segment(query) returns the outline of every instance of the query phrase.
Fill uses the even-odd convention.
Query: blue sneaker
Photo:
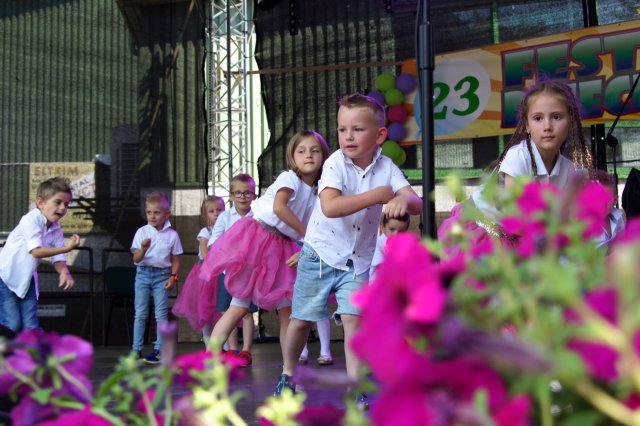
[[[160,351],[156,350],[153,350],[148,356],[144,358],[144,362],[147,364],[153,364],[151,365],[159,364],[160,362]]]
[[[361,411],[368,411],[369,409],[369,404],[367,395],[363,393],[361,393],[357,395],[356,400],[356,408]]]
[[[291,377],[288,375],[283,373],[279,376],[279,380],[277,384],[276,385],[273,395],[277,397],[281,395],[284,389],[286,388],[290,389],[294,394],[295,392],[295,385],[290,382]]]

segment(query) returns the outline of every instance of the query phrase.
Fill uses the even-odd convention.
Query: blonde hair
[[[63,192],[72,195],[72,193],[69,179],[62,177],[58,176],[47,179],[39,184],[37,189],[36,196],[40,198],[45,201],[52,197],[59,192]]]
[[[384,127],[386,123],[386,115],[384,107],[374,98],[358,93],[347,95],[340,99],[338,103],[340,107],[344,107],[349,109],[356,108],[364,108],[369,110],[374,116],[380,127]]]
[[[244,173],[240,173],[233,176],[233,177],[230,183],[230,191],[232,191],[233,182],[240,182],[247,183],[253,187],[253,188],[255,192],[256,185],[254,179],[248,174]]]
[[[526,140],[534,175],[537,175],[537,166],[533,156],[530,137],[526,129],[529,109],[532,97],[545,93],[558,96],[563,99],[568,110],[569,124],[569,133],[567,138],[560,147],[560,153],[568,157],[577,168],[585,168],[589,170],[593,168],[593,161],[591,153],[587,145],[582,128],[580,114],[580,104],[571,89],[566,83],[556,80],[540,81],[529,88],[525,93],[519,107],[518,112],[519,121],[514,133],[506,144],[498,160],[498,164],[502,162],[508,150],[522,141]]]
[[[288,168],[294,171],[298,177],[301,177],[300,172],[294,161],[294,154],[297,147],[304,138],[311,137],[317,142],[321,149],[323,158],[322,165],[330,155],[330,150],[328,144],[323,136],[318,132],[311,130],[303,130],[296,133],[288,142],[286,150],[286,160]],[[314,181],[317,184],[323,168],[320,168]]]
[[[214,195],[211,195],[206,197],[203,201],[201,205],[201,221],[202,221],[208,226],[209,226],[208,221],[206,215],[206,207],[207,203],[211,202],[216,201],[221,205],[223,210],[226,208],[225,203],[222,197]]]
[[[165,211],[171,211],[171,204],[167,195],[163,192],[156,191],[148,194],[146,198],[145,204],[147,205],[155,203],[159,204]]]

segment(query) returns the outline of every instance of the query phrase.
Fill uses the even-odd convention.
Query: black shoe
[[[275,388],[274,393],[273,395],[277,397],[281,395],[285,388],[286,388],[290,389],[292,393],[295,393],[295,385],[290,382],[290,376],[284,373],[279,376],[279,380]]]

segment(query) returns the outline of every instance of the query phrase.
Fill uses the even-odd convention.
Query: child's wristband
[[[178,274],[176,273],[172,274],[170,276],[173,282],[178,282]]]

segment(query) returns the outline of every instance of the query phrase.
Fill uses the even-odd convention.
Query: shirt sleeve
[[[226,210],[218,217],[210,235],[207,245],[209,247],[224,233],[229,216]]]
[[[294,171],[288,171],[280,174],[271,186],[272,190],[275,195],[279,189],[285,188],[289,188],[295,192],[297,191],[300,180],[297,176]]]
[[[134,236],[130,250],[132,252],[135,250],[139,250],[141,249],[141,245],[143,238],[143,233],[142,228],[141,228],[136,231],[136,232]]]
[[[318,195],[326,188],[330,187],[338,190],[342,192],[344,187],[343,180],[344,178],[340,168],[337,163],[334,156],[330,156],[324,164],[320,180],[318,184]]]
[[[39,222],[38,217],[30,215],[26,216],[25,217],[23,225],[24,225],[24,236],[28,252],[31,253],[31,251],[35,249],[43,246],[43,234],[42,230],[45,224]]]
[[[61,228],[58,223],[55,229],[52,230],[51,240],[52,246],[57,248],[60,247],[64,247],[64,237],[63,232]],[[52,256],[51,261],[52,263],[59,262],[66,262],[66,255],[64,253]]]
[[[176,231],[173,236],[175,237],[172,251],[172,255],[179,255],[183,254],[183,249],[179,235]]]
[[[520,146],[516,146],[508,150],[500,166],[499,172],[513,177],[526,176],[531,176],[533,173],[531,163],[531,159],[528,152]]]
[[[391,160],[391,171],[390,184],[395,195],[400,189],[406,187],[411,185],[406,178],[401,170]]]

